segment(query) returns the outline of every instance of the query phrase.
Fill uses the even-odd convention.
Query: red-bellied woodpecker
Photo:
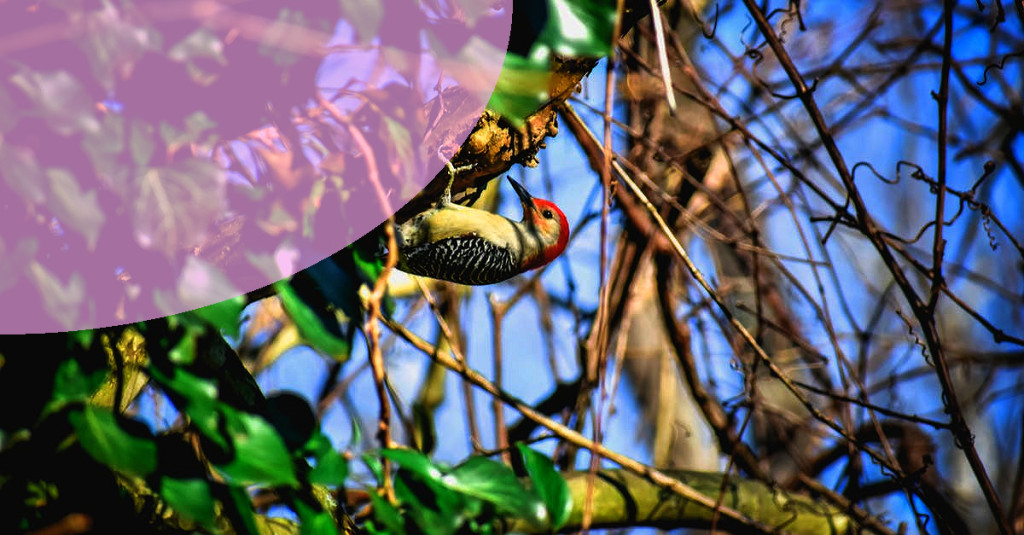
[[[522,185],[508,177],[523,207],[523,219],[517,222],[487,211],[452,203],[450,194],[451,182],[454,178],[454,169],[448,168],[453,175],[439,202],[431,209],[410,219],[397,228],[396,236],[399,252],[398,268],[407,273],[469,285],[483,285],[501,282],[521,273],[546,265],[562,253],[568,243],[569,227],[565,215],[554,203],[532,197]]]

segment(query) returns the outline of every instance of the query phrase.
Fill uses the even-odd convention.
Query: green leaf
[[[204,112],[200,110],[192,113],[185,117],[183,124],[185,128],[184,132],[188,137],[189,140],[199,140],[201,134],[209,130],[216,128],[217,124]]]
[[[138,477],[146,477],[156,469],[157,459],[155,442],[149,437],[142,437],[124,430],[111,411],[86,404],[82,409],[69,413],[69,420],[77,435],[81,446],[95,459],[102,464]],[[140,429],[145,429],[144,424],[139,423]]]
[[[374,476],[378,484],[382,484],[384,479],[383,470],[383,466],[379,459],[368,454],[363,454],[362,457],[363,462]]]
[[[358,247],[354,244],[349,246],[352,251],[352,256],[354,264],[363,281],[372,289],[378,279],[383,271],[384,265],[384,258],[362,247]],[[384,313],[389,316],[394,313],[395,304],[394,300],[389,293],[385,292],[382,301],[381,306]]]
[[[228,65],[228,61],[224,55],[224,43],[214,32],[207,28],[199,28],[171,47],[168,51],[167,55],[169,59],[185,64],[193,80],[204,85],[209,83],[212,78],[211,74],[203,70],[201,66],[204,60],[211,60],[222,66]]]
[[[348,461],[338,452],[331,450],[331,451],[317,457],[316,465],[309,475],[309,479],[310,483],[332,486],[339,486],[343,484],[348,475]]]
[[[406,533],[403,521],[399,512],[393,505],[379,496],[374,491],[370,491],[369,495],[374,514],[374,518],[383,525],[386,529],[385,533],[392,535],[401,535]]]
[[[131,134],[129,140],[130,152],[134,163],[140,167],[146,166],[150,161],[155,150],[155,129],[153,125],[145,121],[138,119],[133,119],[130,126]]]
[[[335,451],[329,438],[319,429],[315,429],[306,444],[303,446],[302,451],[306,454],[312,455],[318,458],[321,456],[326,455]]]
[[[48,205],[57,217],[63,223],[64,227],[81,235],[86,239],[87,247],[90,252],[94,250],[101,230],[105,221],[105,216],[99,204],[96,190],[91,190],[87,192],[81,190],[74,176],[68,170],[61,168],[51,168],[46,171],[50,186],[50,201]]]
[[[208,482],[202,479],[195,478],[189,479],[179,479],[167,477],[160,478],[159,491],[160,495],[170,507],[183,516],[208,528],[213,527],[216,518],[215,503]]]
[[[31,264],[38,249],[38,244],[35,238],[22,239],[12,248],[0,238],[0,247],[4,247],[4,254],[0,254],[0,294],[16,284],[24,282],[21,278]],[[0,147],[0,162],[2,162],[2,147]]]
[[[215,127],[216,123],[201,111],[196,111],[184,118],[184,128],[180,130],[164,121],[160,125],[160,134],[166,145],[170,148],[195,143],[203,145],[209,145],[216,141],[215,133],[203,134]]]
[[[557,54],[571,56],[584,56],[597,57],[606,56],[612,53],[614,41],[613,35],[616,12],[615,0],[548,0],[548,22],[538,38],[538,43],[547,46]]]
[[[328,513],[322,510],[318,510],[311,507],[301,500],[296,500],[294,506],[300,521],[300,534],[307,535],[337,535],[339,532],[338,527]]]
[[[536,111],[549,97],[549,89],[551,74],[547,59],[529,59],[513,54],[507,54],[493,92],[487,104],[487,108],[499,114],[517,126],[522,125],[525,118]]]
[[[352,245],[335,254],[307,268],[292,278],[291,284],[300,297],[309,296],[316,294],[341,311],[347,321],[360,321],[362,313],[361,301],[358,294],[360,269],[349,268],[347,264],[339,264],[338,261],[343,261],[351,257]],[[337,325],[337,320],[330,314],[330,328]],[[323,317],[322,322],[328,321]]]
[[[90,63],[95,80],[109,90],[113,89],[118,76],[132,67],[149,50],[158,50],[160,46],[160,35],[153,29],[144,26],[145,22],[138,18],[121,14],[115,9],[91,9],[85,13],[74,14],[76,21],[88,30],[81,32],[76,40]]]
[[[220,410],[225,420],[225,425],[233,446],[234,458],[228,463],[216,467],[235,484],[253,484],[297,486],[298,482],[292,457],[283,440],[274,428],[262,417],[239,411],[221,404]]]
[[[344,20],[348,21],[355,30],[361,44],[366,45],[377,36],[384,14],[384,4],[375,0],[339,0],[340,6]]]
[[[83,277],[78,273],[72,273],[67,283],[62,282],[58,277],[34,260],[28,267],[28,274],[35,284],[42,298],[44,308],[48,314],[60,324],[67,329],[73,328],[78,318],[79,309],[85,298],[85,283]]]
[[[87,132],[99,130],[101,122],[96,118],[94,105],[89,93],[76,78],[64,70],[41,72],[25,70],[10,77],[10,81],[22,90],[36,106],[34,112],[41,116],[55,132],[64,136],[69,136],[78,132]]]
[[[310,25],[303,11],[284,8],[278,12],[278,17],[265,30],[260,40],[259,54],[272,58],[275,66],[279,68],[284,68],[295,64],[301,56],[290,49],[285,43],[293,42],[305,34]]]
[[[406,517],[417,525],[422,533],[436,534],[441,535],[455,533],[466,513],[466,499],[455,491],[447,488],[437,482],[425,480],[403,468],[396,473],[394,484],[396,498],[401,502]]]
[[[443,477],[444,484],[450,488],[490,503],[501,510],[541,526],[547,525],[547,512],[543,503],[525,488],[509,467],[499,462],[483,457],[472,457]]]
[[[412,137],[407,127],[401,122],[389,116],[383,117],[387,135],[385,139],[387,143],[394,152],[392,157],[393,161],[405,162],[408,164],[402,167],[405,171],[405,179],[410,179],[413,171],[413,167],[410,163],[415,161],[415,155],[412,146]]]
[[[198,430],[223,448],[227,448],[227,442],[221,437],[218,424],[219,418],[216,409],[218,404],[217,397],[217,388],[213,381],[204,379],[178,368],[173,368],[169,376],[158,368],[151,365],[148,369],[149,375],[167,391],[183,398],[185,402],[185,406],[181,408],[189,417]]]
[[[229,492],[230,502],[224,505],[235,509],[241,518],[242,526],[233,526],[235,532],[255,535],[261,533],[252,510],[252,501],[245,487],[236,485],[230,485]]]
[[[508,53],[506,47],[499,47],[487,40],[483,35],[473,35],[464,42],[462,48],[457,51],[450,51],[436,31],[426,31],[427,43],[432,53],[446,73],[454,78],[460,86],[473,92],[480,98],[488,97],[494,88],[490,76],[494,65],[500,65]],[[469,0],[474,4],[488,8],[485,3],[478,0]]]
[[[191,312],[206,322],[232,337],[237,337],[241,326],[240,316],[245,306],[245,296],[239,296],[234,298],[223,301],[197,309]]]
[[[208,262],[193,256],[188,256],[185,261],[177,283],[177,296],[185,307],[192,309],[219,305],[224,307],[219,317],[216,308],[203,313],[212,313],[225,321],[227,327],[236,332],[240,323],[237,313],[233,318],[224,316],[229,315],[235,310],[239,314],[244,303],[239,302],[241,292],[235,288],[232,282],[219,268]],[[215,301],[213,305],[208,304]]]
[[[3,142],[0,146],[0,174],[9,187],[19,195],[25,203],[39,205],[46,202],[47,194],[43,172],[32,150]]]
[[[537,110],[549,98],[550,58],[552,54],[574,57],[603,57],[611,54],[614,49],[615,38],[613,34],[616,14],[615,0],[544,0],[548,5],[542,11],[547,17],[541,30],[526,57],[511,53],[506,55],[502,71],[487,107],[503,116],[517,126],[521,126],[525,118]]]
[[[371,285],[375,283],[383,271],[384,263],[384,259],[368,251],[361,247],[355,247],[354,245],[350,247],[353,260],[362,281]]]
[[[380,451],[381,456],[399,464],[404,469],[414,473],[428,480],[435,481],[441,481],[443,474],[441,470],[433,464],[431,460],[424,454],[415,450],[407,449],[392,448]]]
[[[173,363],[180,366],[186,366],[190,365],[194,362],[196,357],[197,343],[196,337],[192,336],[182,336],[178,343],[168,351],[168,359]]]
[[[70,343],[75,344],[79,347],[85,349],[90,349],[92,342],[95,338],[96,332],[90,328],[86,330],[73,331],[68,334]]]
[[[359,445],[362,439],[362,434],[360,425],[356,416],[352,416],[350,420],[350,439],[346,449],[350,451],[354,449],[358,445]]]
[[[223,53],[223,42],[214,32],[207,28],[199,28],[188,35],[169,49],[167,55],[170,60],[181,62],[192,61],[196,59],[211,59],[221,65],[228,65],[227,60]]]
[[[287,281],[278,281],[274,286],[283,307],[294,322],[302,337],[316,349],[327,355],[334,356],[343,356],[347,359],[350,349],[350,342],[331,333],[325,328],[320,318],[299,296]]]
[[[544,503],[549,515],[551,530],[556,531],[565,524],[572,510],[572,498],[567,484],[562,476],[557,472],[551,459],[533,450],[521,442],[516,445],[522,457],[525,468],[533,484],[533,489]]]
[[[96,176],[101,177],[106,187],[123,199],[129,195],[130,191],[129,185],[134,172],[133,167],[122,163],[120,158],[126,147],[126,140],[133,145],[139,141],[139,135],[133,132],[131,136],[125,136],[125,119],[122,115],[112,114],[103,115],[100,129],[94,132],[87,132],[82,139],[82,148],[88,156]]]
[[[52,402],[59,404],[71,401],[82,401],[89,397],[102,385],[107,374],[107,370],[99,369],[88,372],[84,370],[76,358],[66,358],[58,367],[54,379],[54,386],[52,398]]]
[[[315,429],[311,437],[303,447],[302,451],[313,455],[316,459],[316,465],[309,477],[311,483],[333,486],[338,486],[343,484],[348,475],[349,468],[347,459],[339,452],[335,450],[328,436],[319,429]]]
[[[150,168],[143,171],[138,180],[138,189],[134,205],[134,228],[136,240],[143,248],[159,250],[169,257],[175,257],[181,250],[192,248],[199,244],[208,227],[220,215],[224,196],[225,173],[212,161],[193,158],[172,167]]]

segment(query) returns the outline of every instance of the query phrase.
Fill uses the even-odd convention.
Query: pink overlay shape
[[[404,0],[279,2],[247,0],[166,0],[133,4],[0,2],[0,335],[88,329],[141,321],[198,308],[253,291],[317,263],[375,228],[425,186],[466,139],[494,89],[505,56],[511,22],[511,3],[474,0],[411,2]]]

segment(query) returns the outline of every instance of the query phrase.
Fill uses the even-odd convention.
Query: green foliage
[[[226,406],[220,406],[226,432],[232,442],[233,455],[229,462],[215,466],[230,482],[240,485],[250,485],[254,484],[274,486],[283,485],[296,487],[299,483],[296,474],[294,460],[281,437],[277,432],[264,418],[235,410]]]
[[[27,267],[27,275],[39,292],[44,310],[64,328],[69,328],[76,323],[86,296],[85,279],[78,273],[73,273],[65,280],[59,275],[37,261],[32,261]]]
[[[133,225],[137,238],[144,246],[157,248],[170,258],[179,251],[200,242],[209,222],[218,215],[224,183],[224,172],[211,161],[195,158],[189,158],[181,163],[170,166],[152,167],[139,171],[137,196],[134,201]],[[166,134],[172,139],[181,139],[173,134]]]
[[[612,0],[549,0],[548,7],[549,18],[534,47],[534,52],[546,49],[557,54],[568,56],[598,57],[612,54],[615,39],[613,34],[616,12],[616,2]]]
[[[67,402],[84,400],[98,389],[106,377],[107,373],[106,369],[96,369],[90,370],[84,369],[77,359],[69,358],[62,361],[58,366],[54,379],[54,389],[50,404],[59,405]]]
[[[366,178],[364,165],[343,164],[348,151],[322,135],[327,125],[294,133],[281,131],[284,152],[241,137],[247,133],[283,121],[268,110],[286,111],[310,103],[322,57],[301,50],[329,37],[340,16],[347,19],[365,44],[377,39],[385,53],[421,43],[384,25],[392,6],[365,0],[303,3],[300,7],[262,2],[249,2],[225,15],[266,22],[259,33],[236,39],[193,20],[148,16],[140,3],[44,1],[30,6],[6,2],[0,12],[8,24],[40,39],[13,47],[0,70],[0,197],[19,200],[0,209],[0,216],[16,221],[26,213],[35,214],[30,225],[0,229],[1,280],[28,282],[42,297],[28,304],[34,315],[53,320],[53,330],[75,328],[94,319],[106,322],[112,317],[134,319],[151,310],[169,313],[206,304],[195,296],[230,295],[207,287],[186,296],[173,282],[188,279],[183,259],[197,250],[217,259],[199,267],[220,288],[236,274],[280,275],[274,257],[281,245],[293,249],[317,248],[330,237],[351,235],[352,229],[323,228],[327,213],[345,213],[346,204]],[[516,123],[548,98],[552,54],[599,57],[611,51],[614,4],[611,0],[536,0],[545,8],[525,52],[508,54],[490,106]],[[381,179],[393,178],[405,196],[412,181],[404,180],[420,161],[425,122],[412,119],[420,110],[395,107],[399,101],[420,102],[405,84],[388,84],[352,119],[376,152]],[[317,316],[326,330],[303,332],[316,347],[344,360],[358,324],[332,333],[333,311],[298,292],[307,312],[292,298],[288,313]],[[450,28],[422,17],[420,30],[431,47],[461,47],[437,53],[465,62],[471,53],[497,58],[502,52],[478,36],[465,41],[442,34]],[[244,235],[228,220],[244,213],[245,229],[280,238],[276,243],[235,245],[230,260],[216,239]],[[490,3],[459,0],[468,28],[480,31]],[[327,304],[357,319],[358,298],[330,298]],[[364,275],[374,270],[357,268],[339,293],[356,296]],[[92,251],[98,264],[83,270],[66,257]],[[270,202],[269,190],[291,188],[286,202]],[[47,32],[67,25],[73,32]],[[366,263],[379,269],[377,258]],[[112,272],[122,279],[111,284]]]
[[[311,507],[302,501],[297,501],[295,507],[300,523],[300,535],[337,535],[339,532],[335,522],[327,512],[318,508]]]
[[[83,408],[69,412],[68,418],[83,448],[96,460],[102,464],[137,477],[146,477],[156,469],[157,452],[153,437],[140,431],[148,431],[143,424],[136,422],[132,427],[134,432],[129,432],[125,425],[129,420],[118,422],[116,416],[109,410],[86,404]]]
[[[333,486],[339,486],[344,484],[349,472],[348,462],[339,452],[335,450],[330,441],[321,431],[317,430],[304,449],[315,458],[315,466],[309,476],[310,482],[314,484]]]
[[[370,498],[374,513],[374,519],[366,524],[366,528],[369,533],[374,534],[399,534],[407,532],[403,522],[402,515],[398,508],[376,494],[371,492]]]
[[[215,529],[226,521],[238,533],[258,533],[260,524],[252,508],[249,493],[255,488],[273,490],[298,517],[301,533],[336,533],[335,508],[314,489],[341,489],[350,475],[348,462],[316,424],[308,403],[296,396],[272,396],[261,408],[230,392],[238,383],[227,381],[222,375],[247,374],[238,362],[233,369],[228,361],[212,370],[204,367],[216,353],[222,331],[236,324],[241,302],[232,301],[133,326],[145,336],[145,370],[155,387],[172,401],[199,441],[203,454],[201,459],[184,436],[152,432],[143,422],[89,400],[111,373],[105,353],[127,332],[125,328],[71,333],[47,338],[51,353],[63,351],[50,373],[52,388],[42,416],[50,422],[64,422],[73,440],[57,439],[72,449],[80,448],[94,469],[135,479],[176,516],[176,525]],[[406,449],[387,449],[378,456],[363,455],[371,472],[382,482],[382,458],[400,467],[392,479],[396,500],[393,504],[371,493],[373,518],[364,525],[369,533],[497,533],[504,522],[514,518],[541,529],[555,529],[564,524],[571,504],[566,485],[548,458],[524,446],[517,446],[528,479],[520,479],[510,467],[486,457],[472,457],[453,467],[437,463],[422,453]],[[27,501],[32,488],[51,488],[59,496],[67,482],[29,479],[22,484]],[[378,270],[376,257],[356,255],[366,281]],[[5,350],[4,359],[21,358]]]
[[[199,319],[222,331],[228,336],[235,337],[239,336],[240,324],[239,319],[245,304],[245,298],[240,296],[235,298],[227,300],[194,310],[192,313]]]
[[[498,511],[529,520],[542,526],[547,520],[547,512],[543,503],[523,486],[510,468],[502,463],[483,457],[472,457],[451,470],[445,479],[448,488],[461,494],[479,499],[494,506]]]
[[[260,156],[235,166],[223,162],[256,145],[240,137],[272,123],[271,109],[288,110],[308,103],[316,88],[315,78],[324,57],[295,50],[294,42],[327,41],[343,12],[365,16],[382,11],[374,2],[306,2],[298,7],[279,2],[251,2],[220,15],[250,24],[247,36],[236,40],[228,30],[204,28],[203,14],[182,12],[174,16],[155,16],[138,0],[91,2],[54,0],[30,3],[0,2],[0,17],[8,28],[17,28],[0,69],[0,198],[13,200],[0,205],[0,219],[27,223],[0,228],[0,291],[35,289],[42,298],[25,301],[26,317],[51,322],[30,327],[54,331],[112,322],[112,317],[134,319],[206,305],[211,294],[197,303],[176,295],[175,281],[183,280],[183,259],[218,237],[236,238],[241,232],[224,220],[243,214],[249,224],[268,228],[282,218],[297,217],[301,207],[268,202],[257,190],[268,184]],[[264,268],[258,260],[272,255],[289,236],[282,235],[278,243],[249,240],[233,249],[251,254],[208,265],[207,273],[225,279]],[[324,181],[311,176],[302,182],[304,189],[324,188]],[[298,154],[312,144],[307,137],[290,147]],[[248,184],[229,181],[235,171],[252,181]],[[79,259],[88,258],[88,269]]]
[[[216,512],[215,501],[212,495],[209,482],[200,478],[180,479],[169,477],[160,477],[159,482],[158,492],[170,507],[187,518],[204,526],[214,526]]]
[[[47,170],[45,174],[50,187],[50,206],[58,218],[66,223],[69,229],[82,235],[86,240],[87,247],[91,250],[95,249],[99,234],[106,218],[99,204],[96,191],[85,191],[81,190],[72,173],[66,169],[54,167]]]
[[[549,88],[551,77],[550,67],[546,58],[542,61],[527,58],[510,53],[506,55],[502,70],[496,84],[495,90],[486,106],[516,124],[522,124],[524,120],[546,102],[549,96]]]
[[[203,336],[218,332],[221,325],[231,325],[231,314],[240,303],[230,302],[170,318],[168,324],[175,324],[180,328],[163,334],[172,338],[177,332],[183,335],[179,341],[161,344],[173,348],[164,355],[158,351],[151,352],[149,372],[153,379],[188,418],[203,440],[204,451],[212,467],[228,486],[227,503],[221,502],[235,520],[235,529],[242,532],[257,528],[246,490],[254,485],[263,488],[277,489],[284,502],[299,515],[303,533],[328,533],[336,529],[333,519],[323,505],[308,493],[312,484],[333,488],[343,484],[348,474],[348,463],[318,428],[304,430],[290,425],[296,417],[294,412],[283,412],[272,418],[267,414],[251,412],[225,402],[224,381],[199,376],[184,362],[175,365],[171,358],[172,352],[183,346],[184,339],[194,338],[189,347],[204,348]],[[170,506],[180,508],[183,515],[206,525],[209,519],[209,507],[218,500],[205,500],[183,494],[191,486],[201,495],[204,483],[210,491],[211,479],[162,480],[159,491]],[[312,414],[311,410],[300,397],[290,396],[289,404],[301,403],[299,410]],[[196,355],[194,369],[202,360],[204,355]],[[245,374],[244,368],[239,367],[234,373]],[[155,335],[161,331],[149,329]]]
[[[199,28],[168,49],[168,57],[175,61],[185,63],[193,75],[198,77],[207,74],[201,69],[202,60],[211,60],[222,66],[229,64],[223,52],[223,44],[218,36],[208,28]]]
[[[326,259],[295,275],[291,280],[275,283],[274,287],[285,311],[291,317],[305,341],[316,350],[339,361],[348,360],[356,330],[362,327],[365,312],[359,290],[372,288],[383,271],[383,258],[378,252],[379,237],[373,232],[368,237],[356,242]],[[390,314],[394,307],[393,299],[385,295],[382,305],[385,314]]]
[[[178,519],[175,525],[217,527],[226,519],[237,533],[259,532],[249,493],[253,486],[276,490],[284,503],[298,513],[304,533],[333,533],[337,530],[329,505],[310,492],[314,485],[327,489],[340,487],[348,476],[348,462],[317,427],[303,432],[298,443],[287,442],[296,435],[280,428],[260,410],[246,410],[226,400],[242,399],[227,392],[234,384],[216,375],[225,368],[231,374],[247,374],[233,354],[237,368],[221,365],[210,378],[204,365],[214,353],[210,340],[222,340],[220,328],[238,322],[239,303],[232,301],[200,310],[133,326],[146,336],[147,370],[156,388],[168,396],[198,435],[208,468],[182,436],[155,434],[140,421],[88,400],[114,371],[108,368],[105,351],[126,332],[125,328],[69,333],[28,339],[29,344],[2,347],[1,382],[28,381],[27,372],[38,373],[40,383],[53,385],[40,418],[5,419],[0,451],[0,462],[10,463],[11,455],[41,455],[42,462],[52,462],[46,455],[68,455],[77,469],[56,471],[54,476],[33,475],[40,467],[30,464],[18,469],[27,475],[18,477],[6,472],[0,482],[0,495],[25,497],[9,520],[0,521],[0,530],[17,525],[22,530],[56,521],[47,517],[48,503],[60,500],[84,501],[90,498],[73,490],[95,487],[96,473],[128,477],[145,485]],[[40,351],[53,361],[52,368],[32,367],[26,351]],[[90,480],[87,487],[73,481],[81,476]],[[58,450],[47,454],[50,443],[62,444]],[[23,432],[9,423],[23,421]],[[53,489],[44,495],[32,490],[43,488]],[[18,411],[20,407],[5,405],[5,411]],[[65,428],[66,437],[52,435]]]
[[[275,283],[274,287],[285,311],[294,322],[303,338],[314,348],[323,353],[343,360],[347,359],[351,349],[351,339],[341,332],[337,319],[328,307],[315,302],[306,302],[289,282],[282,281]]]
[[[556,530],[565,524],[569,517],[573,505],[569,489],[563,477],[556,471],[552,460],[521,443],[517,443],[516,447],[521,456],[527,473],[533,485],[532,489],[544,504],[550,516],[550,525],[552,530]]]
[[[26,69],[10,77],[12,84],[23,92],[35,106],[35,110],[55,132],[63,136],[68,136],[78,133],[97,131],[100,125],[94,115],[93,104],[84,86],[76,77],[65,71],[34,71]]]
[[[229,198],[226,169],[204,154],[218,144],[264,124],[271,95],[284,95],[279,110],[309,98],[280,84],[290,76],[245,86],[260,94],[237,100],[241,108],[214,107],[205,95],[233,90],[230,47],[252,46],[269,66],[287,69],[309,60],[278,46],[297,28],[331,31],[330,18],[291,9],[277,11],[265,40],[229,42],[207,29],[179,33],[136,16],[131,0],[98,11],[79,2],[41,2],[38,12],[83,23],[88,30],[54,46],[72,61],[41,68],[14,57],[0,70],[0,190],[62,228],[56,243],[42,226],[29,238],[0,243],[0,285],[24,275],[39,289],[41,306],[64,327],[96,311],[90,298],[95,282],[73,268],[51,263],[62,246],[129,248],[158,253],[179,276],[192,273],[212,286],[201,290],[224,295],[229,279],[212,264],[197,261],[182,268],[173,262],[202,238]],[[128,327],[52,335],[37,373],[36,403],[2,409],[23,412],[0,428],[0,455],[5,462],[17,447],[65,457],[85,473],[111,483],[131,478],[183,519],[213,530],[225,517],[237,533],[258,532],[249,494],[255,488],[274,490],[299,517],[303,533],[336,533],[334,511],[312,495],[312,486],[338,488],[349,478],[349,463],[318,428],[296,437],[263,411],[262,394],[234,354],[212,358],[223,336],[238,337],[245,299],[241,297],[133,326],[145,338],[145,357],[137,363],[155,391],[165,395],[187,422],[188,448],[180,429],[162,433],[92,397],[106,382],[125,392],[125,364],[116,347]],[[491,533],[503,517],[513,516],[556,528],[563,520],[567,496],[559,491],[560,476],[535,453],[526,461],[530,478],[525,484],[506,465],[481,457],[447,468],[418,453],[390,449],[381,454],[402,467],[393,481],[400,502],[392,504],[375,497],[371,532]],[[305,341],[318,351],[340,361],[347,360],[366,311],[360,293],[373,286],[383,271],[379,234],[372,235],[274,288]],[[608,4],[547,0],[556,16],[550,19],[529,57],[510,55],[492,104],[515,121],[529,113],[547,96],[550,54],[603,55],[611,44]],[[66,490],[79,484],[75,470],[61,474],[0,480],[0,487],[23,483],[24,494],[38,497],[19,512],[44,519],[49,501],[83,497]],[[379,133],[392,161],[412,161],[418,156],[414,132],[386,113]],[[375,36],[385,17],[378,2],[341,0],[334,7],[357,23],[360,39]],[[127,74],[144,71],[154,57],[159,68],[181,67],[182,77],[164,90],[182,98],[167,102]],[[191,302],[187,283],[173,296],[156,290],[131,298],[173,305]],[[30,366],[9,362],[37,356],[3,353],[0,374],[20,373]],[[478,2],[459,0],[471,24],[484,13]],[[378,460],[367,457],[371,470],[383,478]],[[26,135],[28,124],[42,132],[40,140]],[[386,296],[382,310],[391,315],[395,304]],[[325,181],[310,181],[310,191],[324,190]],[[61,165],[65,159],[82,163],[80,170]],[[128,268],[132,286],[143,278]],[[583,36],[566,33],[581,24]]]
[[[538,528],[555,530],[565,523],[572,506],[566,483],[554,469],[551,460],[524,446],[518,446],[530,479],[524,482],[506,465],[485,457],[474,456],[451,468],[435,463],[422,453],[406,449],[389,449],[381,452],[381,456],[401,466],[393,480],[397,506],[372,495],[375,523],[371,525],[371,532],[396,534],[415,533],[440,534],[461,532],[478,533],[492,533],[498,531],[502,522],[514,518],[521,519]],[[382,477],[381,467],[376,460],[366,457],[367,464],[378,478]]]
[[[367,44],[379,33],[379,29],[384,16],[384,6],[375,0],[339,0],[340,6],[345,18],[351,22],[362,44]]]
[[[528,23],[519,24],[513,23],[513,32],[530,33],[528,26],[542,22],[542,27],[528,44],[528,50],[521,53],[510,52],[506,55],[502,71],[487,107],[517,125],[547,101],[551,79],[551,58],[553,54],[570,57],[603,57],[612,53],[615,40],[613,33],[616,14],[615,0],[537,0],[533,2],[519,2],[516,9],[526,8]],[[531,37],[518,36],[521,40]]]
[[[256,534],[260,532],[255,518],[251,511],[251,500],[248,492],[246,488],[241,486],[229,486],[229,500],[223,505],[230,510],[237,511],[236,523],[233,527],[237,533],[252,534]]]

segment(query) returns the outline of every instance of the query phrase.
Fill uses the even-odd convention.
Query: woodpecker
[[[451,188],[455,170],[449,165],[450,180],[441,198],[434,207],[412,218],[397,228],[396,237],[399,252],[398,269],[411,274],[468,285],[486,285],[501,282],[524,272],[544,266],[560,255],[566,247],[569,236],[568,222],[562,211],[553,202],[533,198],[524,187],[510,177],[508,179],[520,200],[523,210],[522,220],[518,222],[484,210],[464,206],[451,202]]]

